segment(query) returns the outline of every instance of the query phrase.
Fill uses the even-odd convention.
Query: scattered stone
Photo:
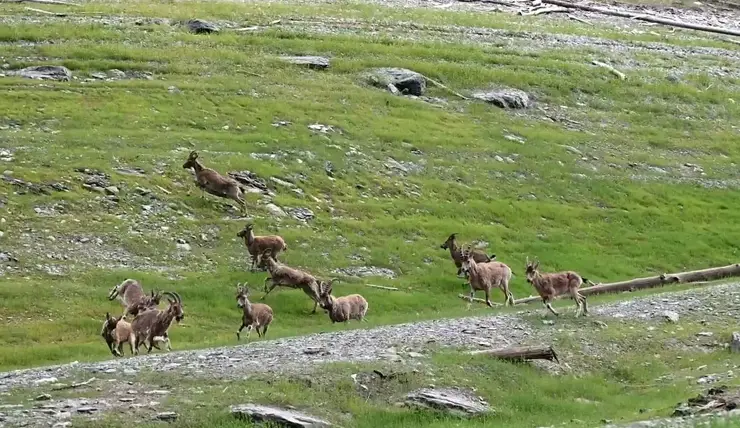
[[[287,214],[283,209],[276,205],[272,203],[269,203],[265,205],[265,207],[270,214],[275,217],[281,217],[279,218],[285,217],[288,215]]]
[[[47,378],[43,378],[35,380],[33,383],[36,386],[44,385],[45,384],[55,383],[59,380],[55,377],[51,377]]]
[[[230,411],[235,417],[248,420],[257,423],[272,423],[281,426],[295,428],[307,427],[314,428],[328,427],[333,426],[329,422],[319,419],[307,414],[301,413],[297,411],[268,406],[259,405],[251,404],[236,405],[230,406]]]
[[[335,131],[334,127],[329,125],[325,125],[317,123],[312,124],[308,125],[308,128],[314,131],[326,134],[326,133],[333,132]]]
[[[403,68],[376,68],[366,72],[365,77],[369,84],[377,87],[395,92],[391,87],[403,94],[407,94],[417,96],[422,96],[426,89],[426,80],[422,74]]]
[[[12,73],[13,74],[22,77],[31,79],[44,80],[69,81],[72,79],[72,72],[67,68],[63,66],[43,65],[38,66],[33,66],[22,69]]]
[[[203,20],[197,19],[192,19],[187,22],[188,29],[192,32],[196,34],[204,34],[217,33],[220,31],[217,26],[209,22]]]
[[[327,160],[325,163],[325,170],[326,174],[330,177],[333,177],[334,175],[334,167],[332,163],[332,162]]]
[[[160,412],[155,415],[154,419],[165,421],[173,421],[177,420],[178,416],[177,413],[173,412]]]
[[[145,392],[145,394],[150,395],[164,395],[169,394],[169,391],[167,390],[153,390]]]
[[[79,407],[75,410],[79,413],[83,413],[88,414],[95,412],[99,410],[95,407],[91,406],[81,406],[83,407]]]
[[[126,77],[126,73],[118,69],[111,69],[107,71],[107,74],[110,78],[115,79],[125,79]]]
[[[740,332],[733,332],[731,336],[730,344],[730,348],[731,352],[736,353],[740,353]]]
[[[144,169],[137,167],[119,167],[113,169],[120,174],[138,176],[142,176],[146,175],[146,173]]]
[[[41,394],[34,399],[37,401],[46,401],[51,400],[52,396],[48,394]]]
[[[427,409],[441,410],[450,414],[462,417],[469,417],[493,412],[488,403],[475,395],[470,391],[448,388],[442,389],[424,388],[407,394],[405,403],[409,406]]]
[[[116,195],[119,193],[119,189],[115,186],[109,186],[104,189],[107,194],[112,195]]]
[[[523,91],[516,89],[503,89],[499,90],[486,92],[476,92],[472,94],[472,97],[495,105],[502,108],[519,109],[524,109],[530,107],[531,103],[529,96]]]
[[[311,220],[315,217],[314,212],[307,208],[291,208],[287,210],[290,214],[292,216],[298,220],[303,221],[307,221]]]
[[[176,247],[181,250],[186,251],[190,251],[191,249],[191,247],[184,239],[178,238],[176,242]]]
[[[386,277],[392,279],[396,277],[395,272],[390,269],[384,268],[380,268],[372,266],[360,266],[358,267],[339,268],[332,271],[332,273],[341,275],[361,277],[375,276]]]
[[[228,174],[230,177],[241,183],[245,185],[249,188],[256,189],[257,192],[268,192],[268,189],[266,181],[250,171],[244,170],[245,171],[229,172]]]
[[[292,64],[306,66],[311,69],[324,69],[328,68],[330,64],[330,60],[327,58],[319,56],[281,56],[280,59],[284,61]]]
[[[679,314],[673,311],[664,311],[662,315],[668,321],[673,323],[677,323],[679,320]]]
[[[563,148],[570,152],[579,156],[583,156],[583,153],[578,149],[572,146],[566,145],[562,145]]]

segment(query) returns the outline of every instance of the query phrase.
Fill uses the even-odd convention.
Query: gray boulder
[[[230,411],[235,417],[248,420],[257,423],[270,423],[281,426],[293,428],[317,428],[330,427],[333,425],[328,422],[297,411],[268,406],[252,404],[232,405]]]
[[[492,104],[502,108],[519,109],[524,109],[531,106],[531,100],[526,92],[516,89],[501,89],[499,90],[473,93],[472,97]]]
[[[297,65],[305,66],[311,69],[324,69],[328,68],[330,64],[330,60],[328,58],[317,56],[281,56],[280,59],[286,62]]]
[[[72,72],[67,68],[63,66],[45,65],[38,66],[32,66],[16,71],[14,74],[21,77],[33,79],[46,80],[66,81],[70,81],[72,77]]]
[[[422,74],[403,68],[376,68],[366,72],[365,77],[368,83],[379,88],[387,90],[396,94],[396,90],[403,94],[408,94],[418,96],[422,96],[426,89],[426,80]]]
[[[432,389],[434,388],[424,388],[408,394],[405,402],[407,406],[420,408],[437,410],[461,417],[471,417],[493,412],[488,403],[473,394],[472,392],[454,388]]]
[[[196,34],[203,34],[218,33],[220,30],[216,25],[204,20],[196,19],[192,19],[187,22],[188,29],[192,32]]]

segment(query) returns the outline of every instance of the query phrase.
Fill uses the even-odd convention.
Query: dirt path
[[[90,363],[68,364],[0,373],[0,391],[52,382],[62,382],[80,371],[90,373],[122,373],[133,374],[141,370],[172,372],[212,378],[241,378],[253,372],[305,373],[325,362],[355,362],[386,361],[401,362],[423,357],[424,348],[432,344],[444,347],[504,347],[508,345],[537,343],[546,330],[536,327],[522,316],[530,315],[541,316],[545,311],[538,305],[530,305],[527,310],[513,314],[447,319],[310,335],[298,337],[263,341],[249,344],[191,351],[177,351]],[[713,317],[737,316],[740,311],[740,286],[736,283],[710,286],[678,292],[668,292],[621,302],[592,307],[591,312],[595,318],[605,317],[662,321],[664,311],[672,311],[680,315],[709,320]],[[583,319],[583,328],[594,328],[591,320]],[[564,310],[564,317],[573,318],[572,307]],[[174,347],[178,345],[176,332],[173,336]]]

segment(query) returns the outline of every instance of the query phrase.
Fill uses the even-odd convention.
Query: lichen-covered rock
[[[245,419],[258,423],[264,422],[292,428],[319,428],[332,426],[331,423],[297,411],[268,406],[252,404],[245,404],[231,406],[230,410],[233,415],[238,418]]]
[[[375,68],[365,73],[365,78],[367,82],[376,87],[394,92],[393,88],[403,94],[408,94],[418,96],[422,96],[426,89],[426,81],[423,75],[408,69],[402,68]]]
[[[517,109],[524,109],[530,107],[531,101],[528,94],[523,91],[516,89],[501,89],[496,91],[476,92],[472,94],[473,98],[479,99],[502,108]]]
[[[72,79],[72,72],[67,68],[63,66],[47,65],[42,65],[38,66],[31,66],[17,71],[12,74],[26,78],[44,80],[69,81]]]

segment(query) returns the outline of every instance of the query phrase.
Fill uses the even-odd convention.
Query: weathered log
[[[627,18],[660,24],[677,27],[690,29],[700,31],[710,32],[735,36],[740,37],[740,31],[722,28],[693,24],[657,17],[629,12],[625,12],[592,6],[576,4],[561,0],[542,0],[542,2],[564,7],[577,9],[615,16]]]
[[[483,354],[506,360],[515,361],[523,361],[537,359],[542,359],[559,363],[557,355],[553,348],[550,346],[531,346],[529,347],[515,347],[493,350],[477,350],[468,352],[471,355],[478,355]]]
[[[529,11],[519,10],[518,14],[522,16],[536,16],[541,14],[556,13],[565,13],[570,12],[570,9],[557,6],[551,7],[543,7],[530,9]]]
[[[74,3],[61,0],[1,0],[0,3],[20,3],[27,2],[31,3],[48,4],[61,5],[81,7],[81,4]]]
[[[591,295],[630,291],[653,288],[670,284],[685,283],[696,283],[713,281],[728,277],[740,276],[740,264],[727,265],[727,266],[670,274],[662,274],[657,276],[640,278],[624,281],[597,285],[590,287],[581,288],[580,293],[585,296]],[[522,304],[537,301],[541,301],[541,297],[537,296],[532,296],[516,300],[514,304]]]

